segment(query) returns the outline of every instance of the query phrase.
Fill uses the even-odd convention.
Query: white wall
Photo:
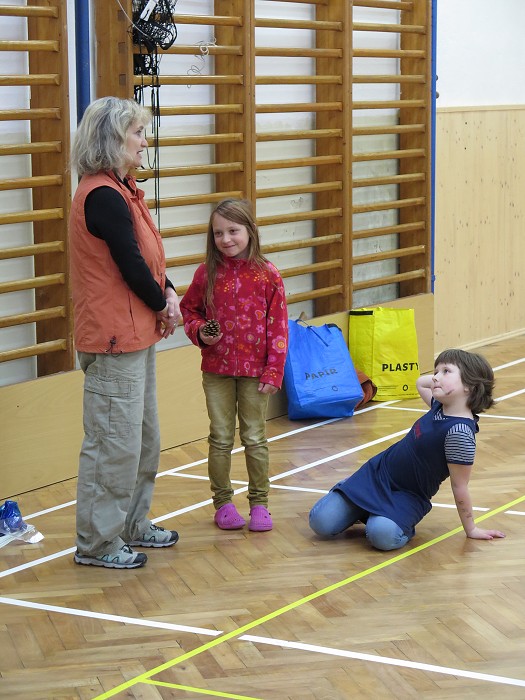
[[[525,0],[434,0],[437,4],[437,89],[439,96],[437,103],[438,108],[461,106],[502,105],[524,104],[525,100]]]

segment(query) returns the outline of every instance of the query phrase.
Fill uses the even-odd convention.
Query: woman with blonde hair
[[[172,283],[167,279],[163,243],[131,171],[141,165],[143,151],[148,147],[144,129],[151,119],[148,110],[132,100],[104,96],[88,106],[76,132],[72,152],[72,162],[81,178],[72,202],[69,233],[75,345],[84,375],[84,438],[80,455],[77,494],[77,549],[73,560],[79,564],[124,569],[142,567],[148,559],[145,554],[135,552],[131,547],[169,547],[178,541],[178,533],[153,525],[148,516],[160,454],[160,440],[156,394],[155,342],[172,334],[181,316],[178,297]]]

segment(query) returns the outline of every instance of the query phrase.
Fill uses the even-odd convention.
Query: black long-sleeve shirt
[[[94,236],[105,241],[109,248],[111,256],[118,267],[125,282],[136,295],[148,306],[156,312],[163,310],[166,305],[166,301],[163,291],[154,278],[139,249],[134,233],[131,214],[125,200],[114,188],[103,186],[91,191],[85,199],[84,210],[87,229]],[[166,286],[174,289],[174,285],[166,277]]]

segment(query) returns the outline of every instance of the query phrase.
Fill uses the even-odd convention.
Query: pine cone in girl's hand
[[[220,325],[218,321],[214,319],[210,319],[201,327],[200,331],[203,336],[212,337],[217,337],[221,332]]]

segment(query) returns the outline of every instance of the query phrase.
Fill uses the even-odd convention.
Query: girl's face
[[[450,363],[440,363],[435,367],[433,377],[432,394],[435,399],[442,403],[449,403],[451,399],[455,399],[460,396],[464,397],[468,392],[468,388],[463,384],[459,368],[455,365]]]
[[[249,233],[245,225],[231,221],[217,213],[213,215],[212,226],[215,244],[217,248],[224,256],[234,259],[247,259],[249,252]]]
[[[142,164],[142,157],[143,151],[147,148],[148,143],[145,137],[145,126],[137,122],[133,122],[126,132],[125,148],[129,157],[129,164],[128,168],[139,168]]]

